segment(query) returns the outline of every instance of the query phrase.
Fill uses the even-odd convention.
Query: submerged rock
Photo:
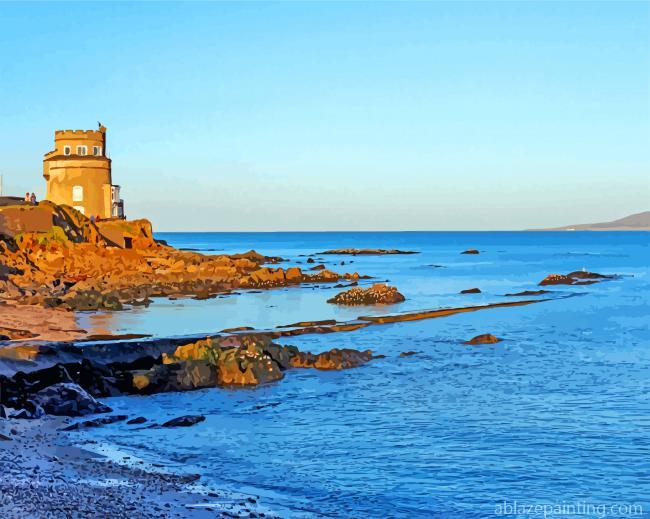
[[[128,417],[125,415],[113,415],[75,423],[61,429],[63,431],[69,431],[78,430],[84,428],[92,428],[110,424],[126,420]]]
[[[141,424],[147,422],[147,419],[144,417],[137,417],[132,419],[131,419],[126,422],[127,425],[132,425]]]
[[[550,293],[549,291],[545,290],[536,290],[538,291],[526,290],[528,291],[524,291],[515,293],[511,293],[505,294],[506,297],[525,296],[530,296],[541,295],[545,294]]]
[[[483,334],[476,336],[469,340],[464,342],[464,344],[476,345],[483,344],[494,344],[499,342],[503,339],[498,338],[491,334]]]
[[[460,294],[474,294],[481,293],[481,290],[478,288],[470,288],[472,289],[468,289],[462,290],[461,289]]]
[[[403,357],[405,357],[415,355],[419,352],[413,351],[406,351],[408,352],[403,352],[398,356]]]
[[[479,254],[479,251],[476,249],[468,249],[464,251],[460,254],[464,254],[475,255]]]
[[[326,302],[330,303],[344,305],[363,305],[386,304],[393,304],[405,301],[405,298],[402,294],[398,292],[397,288],[382,284],[374,284],[371,288],[365,289],[358,287],[351,288],[350,290],[340,293]]]
[[[206,416],[200,415],[186,415],[184,416],[178,417],[170,420],[162,424],[162,427],[188,427],[204,421]]]

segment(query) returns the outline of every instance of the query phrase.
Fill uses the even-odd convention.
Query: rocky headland
[[[12,339],[40,337],[54,340],[75,337],[81,332],[61,314],[43,311],[54,308],[68,310],[121,310],[127,305],[147,305],[152,297],[189,297],[203,299],[240,289],[265,289],[311,283],[334,283],[340,280],[359,280],[357,273],[341,275],[324,268],[312,273],[303,273],[299,267],[280,268],[267,265],[280,262],[281,258],[264,256],[252,251],[244,254],[226,255],[208,255],[178,250],[154,239],[151,224],[146,220],[124,221],[120,220],[92,221],[74,209],[45,201],[36,206],[0,207],[0,304],[6,304],[7,312],[0,312],[0,335]],[[28,323],[40,320],[29,308],[40,307],[39,313],[41,322],[55,321],[62,324],[47,330]],[[21,313],[25,317],[21,326]]]

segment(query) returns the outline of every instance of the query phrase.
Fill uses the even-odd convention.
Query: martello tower
[[[55,149],[44,156],[43,173],[47,183],[46,199],[58,204],[65,204],[73,207],[89,217],[110,218],[124,218],[123,202],[120,198],[119,186],[112,184],[111,161],[106,155],[106,128],[100,124],[98,130],[55,130]]]

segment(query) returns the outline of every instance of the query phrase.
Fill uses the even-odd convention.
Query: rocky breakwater
[[[214,387],[254,386],[280,380],[289,368],[309,368],[335,370],[360,366],[373,358],[370,350],[362,352],[350,349],[336,349],[318,354],[300,351],[295,347],[273,343],[270,337],[260,334],[236,334],[209,338],[187,343],[151,342],[148,347],[132,347],[133,343],[114,343],[108,346],[16,347],[21,351],[12,351],[13,347],[0,348],[0,360],[13,362],[4,365],[13,367],[13,373],[0,376],[0,404],[9,408],[9,415],[24,418],[36,418],[46,414],[77,416],[111,411],[96,398],[129,394],[149,394]]]
[[[400,255],[417,254],[420,252],[414,251],[406,251],[395,249],[366,249],[347,248],[343,249],[338,249],[326,250],[317,254],[330,255]]]
[[[373,284],[370,288],[364,289],[360,287],[355,287],[340,293],[326,302],[330,303],[344,305],[365,305],[388,304],[393,304],[405,301],[405,297],[394,287],[383,284]]]
[[[175,249],[155,240],[148,220],[93,222],[72,208],[43,202],[37,207],[0,208],[0,301],[77,310],[121,310],[124,304],[147,303],[149,298],[158,296],[207,298],[239,288],[268,288],[306,283],[323,283],[359,278],[356,274],[341,275],[325,269],[313,274],[305,274],[298,268],[269,268],[264,265],[280,262],[281,258],[263,256],[253,251],[244,254],[209,256]]]

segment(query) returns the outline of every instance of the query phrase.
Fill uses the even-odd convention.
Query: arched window
[[[73,202],[82,202],[83,200],[83,187],[81,186],[73,186],[72,191],[72,198]]]
[[[83,156],[87,155],[87,146],[77,146],[77,155]]]
[[[63,152],[66,156],[71,154],[71,147],[69,146],[64,146]]]

